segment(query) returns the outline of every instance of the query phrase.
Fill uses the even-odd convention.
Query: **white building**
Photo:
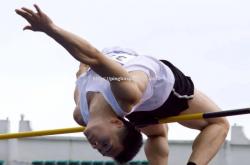
[[[0,160],[0,164],[9,165],[27,165],[33,163],[34,164],[41,165],[41,163],[36,161],[45,161],[44,165],[66,165],[64,161],[71,161],[70,165],[86,165],[82,161],[100,161],[94,164],[105,165],[103,162],[111,160],[107,158],[102,156],[96,151],[91,148],[84,137],[54,136],[46,136],[44,137],[38,137],[18,139],[4,140],[0,140]],[[243,132],[242,127],[238,126],[232,126],[231,137],[231,141],[226,141],[220,151],[214,159],[210,165],[234,165],[238,164],[243,165],[249,165],[250,159],[250,140],[246,138]],[[191,152],[192,141],[174,141],[169,141],[170,151],[169,165],[185,165]],[[4,120],[0,120],[0,133],[8,133],[10,129],[10,123],[8,119]],[[29,121],[23,119],[23,116],[19,123],[19,132],[31,130]],[[141,150],[134,160],[146,160],[143,150]],[[138,165],[143,163],[137,163]],[[80,161],[80,163],[76,161]]]

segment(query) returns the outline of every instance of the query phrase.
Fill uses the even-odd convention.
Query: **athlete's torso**
[[[137,105],[133,107],[131,113],[138,111],[150,111],[155,109],[161,106],[167,99],[170,93],[173,88],[174,82],[174,77],[172,72],[167,66],[163,64],[158,60],[152,57],[148,56],[144,56],[138,55],[134,52],[130,50],[126,50],[118,48],[113,49],[107,49],[102,52],[108,56],[112,59],[118,62],[129,72],[138,70],[144,72],[149,77],[149,82],[141,100]],[[80,101],[79,105],[82,116],[85,123],[88,123],[89,115],[89,104],[92,98],[97,94],[101,94],[117,115],[121,117],[129,115],[123,111],[119,101],[115,98],[113,94],[108,81],[102,78],[96,73],[93,70],[89,69],[85,74],[81,75],[76,84],[79,92]]]

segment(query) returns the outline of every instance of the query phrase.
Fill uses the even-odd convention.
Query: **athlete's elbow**
[[[134,95],[132,100],[131,101],[132,104],[134,105],[138,104],[141,100],[142,96],[142,93],[140,92],[136,92]]]
[[[133,107],[138,104],[141,100],[143,94],[142,93],[142,92],[136,90],[132,93],[131,93],[130,97],[127,98],[127,102],[132,106],[130,107]]]
[[[133,96],[133,97],[124,98],[120,98],[121,101],[122,99],[122,108],[125,113],[130,113],[133,109],[133,107],[137,105],[140,101],[139,97],[137,97]]]

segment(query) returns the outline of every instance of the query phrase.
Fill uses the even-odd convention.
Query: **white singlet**
[[[145,72],[149,78],[149,82],[145,91],[139,103],[133,107],[130,113],[137,111],[148,111],[153,110],[159,107],[166,101],[172,90],[174,85],[175,80],[174,76],[172,72],[168,67],[158,60],[154,58],[149,56],[139,55],[133,51],[128,49],[124,49],[117,47],[109,49],[103,49],[102,53],[113,59],[121,64],[128,72],[137,70]],[[110,82],[101,77],[90,68],[86,73],[84,73],[80,76],[76,82],[77,88],[79,93],[80,101],[80,109],[83,119],[86,125],[88,123],[89,115],[89,110],[87,102],[87,92],[100,92],[103,96],[107,102],[112,108],[117,115],[121,117],[128,115],[128,113],[124,112],[119,105],[114,96],[111,90]]]

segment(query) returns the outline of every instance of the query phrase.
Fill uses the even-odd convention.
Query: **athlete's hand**
[[[43,12],[42,12],[40,8],[35,4],[34,6],[36,10],[36,12],[33,11],[33,10],[23,7],[20,9],[16,9],[15,12],[19,15],[23,17],[25,19],[31,24],[26,26],[22,29],[25,30],[39,31],[44,32],[49,32],[53,26],[53,23],[51,19]]]

